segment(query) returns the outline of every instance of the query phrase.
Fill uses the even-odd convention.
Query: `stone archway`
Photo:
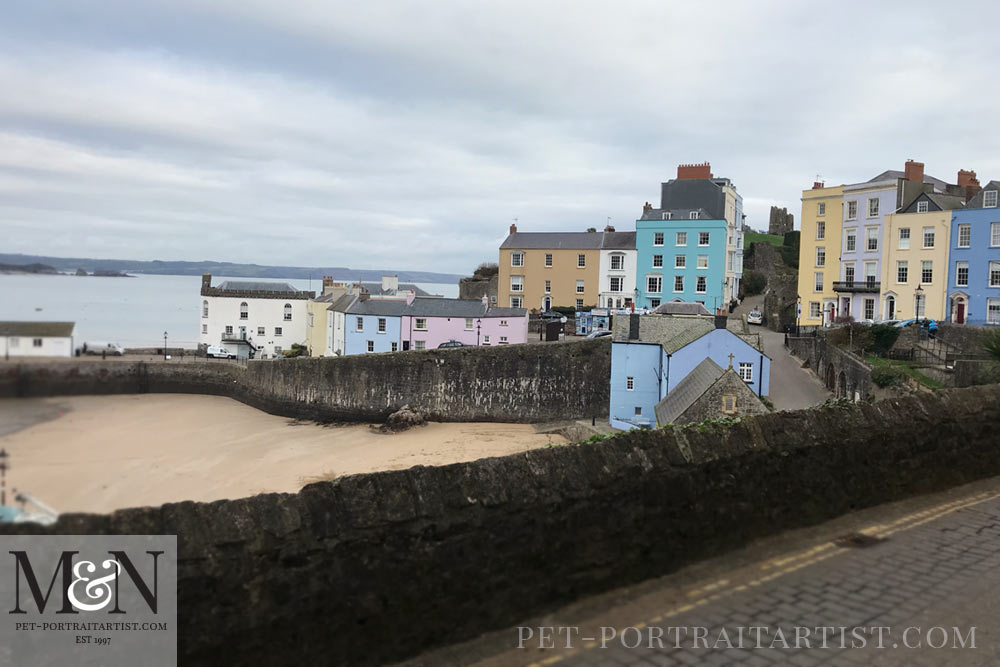
[[[847,396],[847,382],[846,375],[842,370],[838,376],[837,387],[837,392],[838,397],[842,398]]]
[[[826,370],[825,377],[825,385],[831,392],[835,392],[836,386],[836,376],[835,369],[832,363],[828,363]]]

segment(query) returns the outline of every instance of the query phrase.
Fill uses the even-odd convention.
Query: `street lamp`
[[[477,346],[481,345],[480,344],[481,328],[481,319],[477,319]]]
[[[921,310],[921,304],[923,296],[923,292],[922,287],[918,284],[915,290],[915,318],[919,319],[922,317]]]
[[[167,331],[164,331],[163,338],[164,336],[164,347],[163,352],[164,360],[167,360],[167,339],[168,335]]]
[[[800,327],[801,305],[801,296],[797,294],[796,309],[796,336],[800,336]]]
[[[6,505],[6,497],[5,474],[9,467],[8,461],[9,456],[5,449],[0,449],[0,505]]]

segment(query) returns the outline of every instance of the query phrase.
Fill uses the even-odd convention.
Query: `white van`
[[[125,348],[121,344],[106,342],[97,342],[90,341],[83,343],[81,350],[83,354],[94,355],[123,356],[125,352]]]
[[[214,358],[235,359],[237,355],[224,347],[218,346],[209,346],[206,351],[206,356],[210,358]]]

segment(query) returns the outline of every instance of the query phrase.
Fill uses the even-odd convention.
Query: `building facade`
[[[728,308],[729,302],[726,280],[727,240],[728,225],[724,219],[707,219],[707,212],[700,210],[657,211],[660,217],[649,211],[636,224],[637,265],[636,270],[636,305],[641,308],[654,309],[662,303],[675,300],[701,303],[711,311]]]
[[[40,322],[8,321],[0,323],[0,355],[5,359],[24,357],[69,357],[73,355],[73,333],[75,322]]]
[[[637,257],[635,232],[617,232],[610,225],[604,230],[599,259],[599,283],[598,308],[618,309],[630,307],[633,299],[636,282],[636,271]]]
[[[918,213],[891,214],[886,216],[884,225],[885,239],[880,286],[881,305],[876,307],[874,318],[869,316],[869,304],[865,302],[864,311],[858,319],[897,320],[924,317],[940,320],[946,315],[947,273],[952,212],[948,209]]]
[[[843,186],[825,187],[823,183],[815,182],[812,189],[803,191],[802,195],[799,274],[798,279],[798,293],[802,310],[799,320],[802,325],[817,326],[832,323],[836,315],[837,295],[834,291],[834,284],[839,278],[839,250],[842,226]]]
[[[947,320],[956,324],[991,325],[1000,324],[1000,207],[997,202],[1000,197],[1000,181],[990,181],[985,188],[971,199],[964,209],[952,211],[947,291]]]
[[[599,294],[601,232],[518,232],[516,225],[511,225],[509,234],[499,249],[499,270],[498,301],[500,306],[546,312],[555,307],[572,307],[580,310],[597,305]]]

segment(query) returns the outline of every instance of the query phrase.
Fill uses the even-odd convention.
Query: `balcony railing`
[[[849,292],[878,293],[880,290],[880,281],[868,280],[866,281],[835,281],[833,284],[833,290],[836,292]]]

